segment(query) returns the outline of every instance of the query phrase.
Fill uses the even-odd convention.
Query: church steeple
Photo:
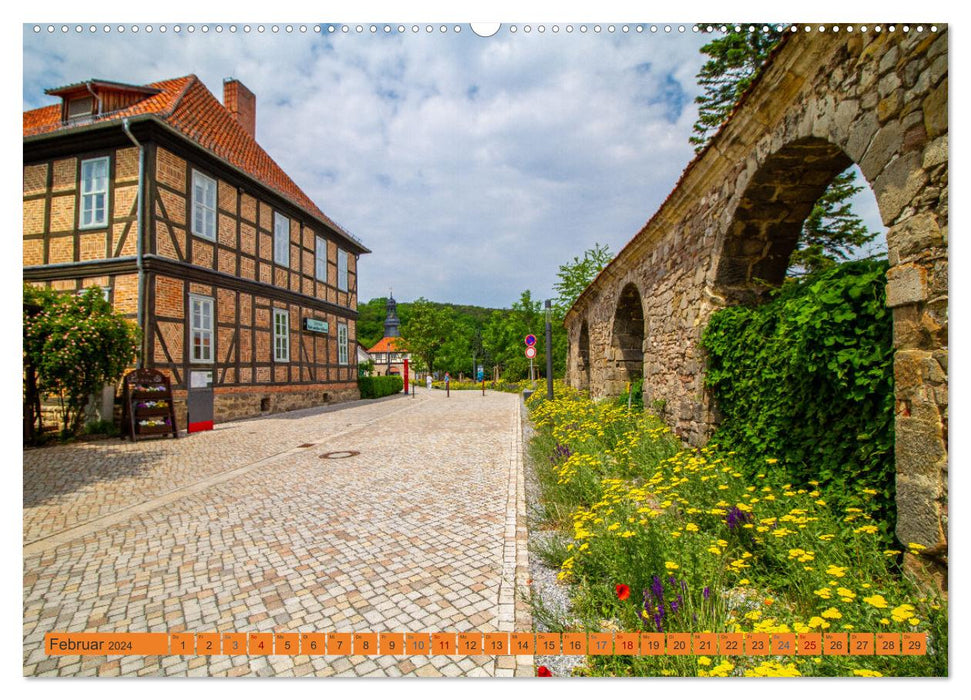
[[[400,333],[399,329],[400,323],[396,313],[396,302],[393,297],[393,293],[389,293],[389,297],[386,305],[387,313],[386,319],[384,325],[384,337],[400,337]]]

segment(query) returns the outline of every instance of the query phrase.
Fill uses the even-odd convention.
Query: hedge
[[[359,377],[358,382],[360,393],[362,399],[378,398],[401,392],[403,388],[403,379],[399,376],[385,376]]]

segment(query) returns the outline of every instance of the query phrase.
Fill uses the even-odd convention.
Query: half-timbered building
[[[59,102],[24,113],[23,275],[26,282],[69,291],[101,286],[116,309],[138,323],[142,330],[140,365],[166,371],[174,385],[178,420],[185,426],[185,400],[193,389],[212,391],[216,421],[357,398],[356,322],[358,258],[370,250],[323,213],[256,142],[255,96],[237,80],[224,80],[222,104],[195,75],[144,85],[92,80],[45,91]]]

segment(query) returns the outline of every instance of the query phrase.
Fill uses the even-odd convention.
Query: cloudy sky
[[[384,296],[391,287],[399,300],[428,299],[492,306],[509,306],[527,287],[539,298],[549,297],[558,267],[600,241],[616,253],[654,213],[694,154],[688,140],[695,117],[696,74],[702,62],[700,34],[685,33],[629,29],[573,25],[573,32],[535,24],[504,25],[492,38],[478,37],[467,24],[397,32],[398,27],[330,32],[330,26],[272,30],[231,33],[228,25],[189,28],[131,32],[76,31],[35,32],[29,23],[23,33],[23,110],[53,103],[42,91],[91,77],[138,84],[194,73],[221,99],[223,77],[237,77],[257,95],[257,140],[321,208],[374,251],[360,261],[360,299]],[[859,209],[872,226],[879,225],[869,191]]]

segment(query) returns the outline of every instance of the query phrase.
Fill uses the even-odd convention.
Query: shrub
[[[779,461],[772,467],[800,486],[817,480],[827,496],[844,504],[861,506],[860,488],[871,489],[888,533],[893,531],[895,514],[892,317],[885,304],[885,261],[857,261],[837,266],[823,273],[783,287],[772,301],[756,308],[732,307],[713,314],[701,342],[709,358],[706,381],[724,418],[712,440],[741,455],[746,465],[758,465],[771,456]]]
[[[25,373],[36,373],[38,390],[60,397],[63,409],[63,432],[67,435],[76,434],[80,428],[88,397],[106,384],[117,381],[136,356],[140,334],[137,326],[116,313],[104,298],[101,288],[94,287],[79,295],[54,292],[24,285],[23,336]]]
[[[358,382],[361,398],[366,399],[378,398],[389,395],[401,392],[403,389],[403,379],[399,376],[392,375],[388,376],[358,377]]]

